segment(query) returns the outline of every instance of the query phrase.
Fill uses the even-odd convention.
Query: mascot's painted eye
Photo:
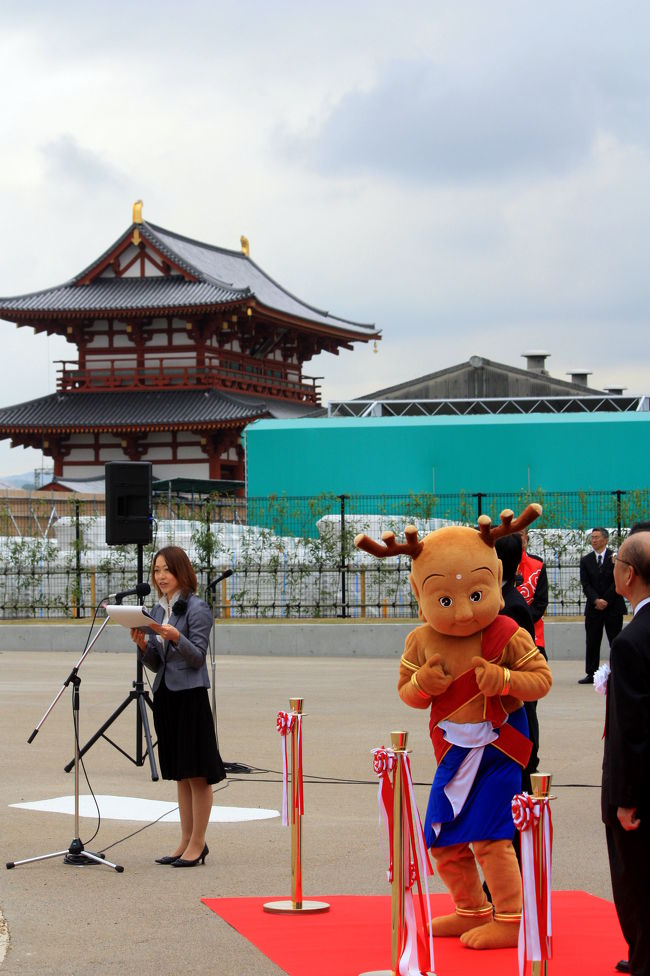
[[[439,597],[439,602],[442,607],[447,608],[451,606],[453,602],[451,597],[447,596]]]
[[[471,602],[476,603],[480,602],[482,598],[482,591],[473,591],[469,598]]]

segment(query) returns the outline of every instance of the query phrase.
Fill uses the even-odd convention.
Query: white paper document
[[[155,633],[148,624],[153,620],[151,614],[142,606],[106,605],[104,609],[111,620],[129,629],[134,628],[149,634]]]

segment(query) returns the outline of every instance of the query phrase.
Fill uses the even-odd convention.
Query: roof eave
[[[140,432],[157,432],[175,430],[229,429],[241,426],[262,418],[270,418],[270,412],[266,410],[259,414],[225,420],[177,421],[150,424],[142,423],[106,423],[67,425],[61,424],[0,424],[0,438],[21,434],[38,434],[109,433],[118,434]]]

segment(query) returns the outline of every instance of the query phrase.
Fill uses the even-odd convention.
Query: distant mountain
[[[0,485],[3,487],[15,487],[30,490],[34,488],[34,472],[33,471],[22,474],[0,476]]]
[[[21,488],[27,490],[34,490],[36,486],[35,479],[36,472],[33,469],[22,474],[17,474],[0,476],[0,484],[7,486],[11,486]],[[40,472],[37,473],[41,475],[40,483],[46,482],[52,473],[47,471]]]

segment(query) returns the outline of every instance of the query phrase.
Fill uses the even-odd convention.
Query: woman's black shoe
[[[155,860],[155,863],[166,865],[174,863],[178,859],[178,855],[173,855],[169,856],[164,856]]]
[[[196,866],[200,861],[202,865],[205,863],[205,859],[209,852],[210,851],[206,843],[202,852],[196,859],[190,860],[180,858],[174,859],[171,866],[178,867],[191,867]]]

